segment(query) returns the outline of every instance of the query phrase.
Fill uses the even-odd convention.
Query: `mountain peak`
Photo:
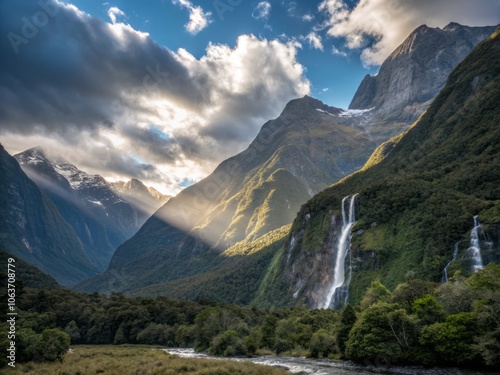
[[[478,43],[488,37],[494,30],[494,26],[476,27],[469,27],[452,22],[442,29],[430,27],[424,24],[415,29],[405,40],[383,63],[377,76],[365,76],[351,102],[348,109],[364,109],[375,108],[374,115],[382,121],[399,121],[410,123],[417,119],[444,86],[450,73],[467,55]]]
[[[463,28],[464,26],[458,23],[454,22],[450,22],[449,24],[445,26],[442,30],[447,31],[454,31],[460,28]]]
[[[37,146],[15,155],[14,156],[20,164],[24,164],[33,165],[44,163],[49,163],[44,151],[40,146]]]
[[[123,189],[128,190],[126,189],[134,190],[138,190],[136,191],[142,190],[147,191],[147,187],[145,186],[143,182],[135,178],[132,178],[132,179],[124,184]]]
[[[332,115],[337,115],[343,111],[338,108],[328,106],[319,100],[306,95],[301,98],[294,99],[288,102],[283,111],[282,114],[300,115],[310,111],[315,111],[324,112],[328,113]]]
[[[430,29],[430,27],[425,24],[423,24],[421,25],[414,30],[413,33],[421,33],[426,31]]]

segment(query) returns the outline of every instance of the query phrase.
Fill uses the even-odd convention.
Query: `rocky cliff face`
[[[460,25],[456,23],[451,23],[442,29],[438,28],[431,28],[424,25],[416,29],[388,58],[381,67],[379,73],[375,76],[365,76],[358,89],[349,107],[351,109],[369,109],[374,108],[373,114],[378,120],[412,122],[418,118],[444,86],[450,73],[470,52],[477,44],[495,31],[495,27],[469,27]]]

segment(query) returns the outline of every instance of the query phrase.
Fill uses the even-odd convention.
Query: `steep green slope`
[[[379,121],[374,116],[375,111],[344,111],[326,105],[308,96],[289,102],[279,117],[266,123],[256,138],[245,151],[221,163],[210,176],[184,190],[154,214],[136,234],[117,249],[107,272],[78,286],[83,291],[130,291],[211,272],[219,266],[218,254],[239,241],[252,241],[267,233],[291,222],[303,203],[332,183],[361,168],[377,146],[409,127],[409,123]],[[456,50],[442,41],[443,33],[422,33],[415,31],[404,46],[422,45],[431,40],[440,45],[446,45],[446,55],[459,59],[463,57],[463,48]],[[413,63],[411,48],[404,47],[406,57],[390,64],[385,70],[389,76],[410,69]],[[415,78],[423,77],[428,81],[436,68],[446,76],[452,69],[448,67],[444,74],[437,59],[431,59]],[[370,163],[377,163],[394,145],[394,139],[378,155],[374,155]],[[392,90],[387,100],[406,103],[398,90]],[[316,231],[321,232],[319,225],[331,226],[330,220],[315,219]],[[419,108],[423,110],[433,95]],[[310,261],[311,271],[316,269]],[[420,62],[426,56],[419,56]]]
[[[14,257],[15,261],[13,264],[15,265],[16,277],[16,282],[24,287],[35,288],[46,290],[52,290],[61,288],[54,278],[42,272],[36,267],[31,265],[16,257]],[[0,271],[0,275],[5,276],[7,275],[7,263],[8,259],[13,257],[12,255],[0,249],[0,263],[4,269]],[[2,289],[6,287],[7,282],[2,285]]]
[[[212,271],[219,266],[219,253],[241,241],[252,241],[269,232],[291,223],[302,205],[312,196],[334,182],[360,168],[378,144],[400,130],[402,125],[367,132],[362,123],[363,116],[342,116],[342,110],[324,105],[318,100],[307,97],[290,101],[279,117],[266,123],[256,138],[245,151],[221,163],[210,176],[183,191],[155,213],[133,237],[118,248],[111,261],[109,269],[105,273],[83,283],[78,288],[85,291],[127,291]]]
[[[17,257],[39,268],[44,272],[52,276],[63,285],[72,285],[84,279],[97,273],[97,269],[86,254],[80,241],[73,230],[63,218],[55,206],[22,171],[17,161],[0,145],[0,248]]]
[[[117,247],[134,234],[153,212],[147,211],[145,212],[128,202],[126,198],[116,192],[104,178],[98,175],[92,175],[80,170],[76,166],[49,158],[43,149],[36,147],[14,155],[24,172],[55,205],[64,219],[72,228],[80,240],[87,255],[93,262],[100,272],[106,270],[113,254]]]
[[[274,231],[270,232],[251,242],[243,241],[232,246],[218,256],[218,261],[213,270],[182,279],[154,285],[134,291],[129,294],[139,296],[164,296],[169,298],[197,300],[206,299],[222,303],[249,305],[254,299],[268,267],[276,253],[284,244],[284,240],[290,229],[291,225],[287,225]]]
[[[341,199],[357,193],[356,215],[358,220],[353,228],[352,245],[353,270],[350,301],[355,303],[372,280],[378,278],[391,289],[403,281],[410,270],[418,278],[439,281],[444,267],[451,259],[455,243],[459,246],[458,261],[452,263],[450,270],[471,271],[469,246],[473,217],[477,214],[483,226],[481,234],[484,262],[500,261],[500,106],[500,33],[499,30],[473,51],[450,75],[447,84],[424,115],[403,136],[395,138],[380,147],[363,170],[352,175],[315,196],[303,206],[294,223],[285,248],[274,261],[259,292],[261,305],[281,299],[293,301],[292,293],[297,292],[297,302],[317,307],[333,277],[334,261],[332,248],[338,239]]]

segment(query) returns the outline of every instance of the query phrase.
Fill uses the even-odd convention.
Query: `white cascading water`
[[[443,270],[443,274],[442,283],[444,283],[448,282],[448,275],[447,271],[449,266],[452,262],[457,260],[458,253],[459,249],[459,242],[455,243],[453,255],[452,259],[446,266]]]
[[[349,273],[348,278],[345,284],[345,294],[344,305],[348,305],[349,293],[350,284],[352,276],[352,253],[350,250],[350,246],[348,251],[349,255]]]
[[[351,230],[355,222],[355,199],[357,195],[344,197],[342,201],[342,224],[341,233],[337,243],[333,282],[328,291],[324,300],[320,305],[320,308],[330,308],[331,305],[337,306],[340,301],[337,291],[345,283],[345,262],[346,256],[350,248]],[[346,211],[346,203],[350,198],[348,214]]]
[[[481,252],[479,240],[479,230],[481,226],[477,216],[474,216],[473,221],[474,219],[474,227],[471,232],[471,237],[470,246],[468,250],[472,255],[472,261],[473,271],[476,272],[484,267]]]

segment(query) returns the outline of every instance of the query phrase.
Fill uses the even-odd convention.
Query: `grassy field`
[[[9,368],[0,370],[1,373],[6,375],[15,374],[59,375],[92,375],[96,374],[115,375],[131,374],[138,375],[236,375],[240,374],[257,375],[285,375],[285,371],[275,368],[255,364],[248,362],[239,362],[203,359],[187,359],[169,354],[158,348],[143,346],[74,346],[72,352],[66,354],[63,363],[37,363],[17,364],[15,369]]]

